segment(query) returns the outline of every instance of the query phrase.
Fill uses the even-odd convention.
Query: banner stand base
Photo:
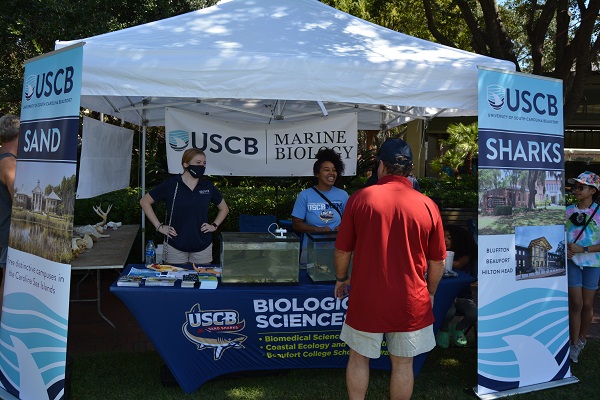
[[[476,396],[480,399],[485,400],[495,399],[514,395],[527,393],[535,391],[558,387],[563,386],[570,384],[578,383],[580,381],[574,376],[570,376],[572,377],[561,379],[561,380],[542,383],[514,389],[504,391],[485,394],[478,394],[477,387],[473,387],[473,391]]]

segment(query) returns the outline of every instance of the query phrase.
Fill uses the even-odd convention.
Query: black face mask
[[[573,225],[577,226],[581,226],[585,225],[587,214],[583,213],[573,213],[569,218]]]
[[[201,165],[191,165],[187,167],[187,170],[193,178],[200,178],[204,175],[206,166]]]

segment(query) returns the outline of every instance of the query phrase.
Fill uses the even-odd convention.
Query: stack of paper
[[[176,278],[166,277],[149,277],[145,279],[145,286],[173,286],[177,279]]]
[[[200,289],[216,289],[218,285],[218,279],[215,275],[209,274],[198,274],[198,278],[200,283]]]
[[[141,283],[143,278],[139,276],[134,276],[129,275],[125,276],[122,276],[118,279],[117,284],[117,286],[134,286],[132,287],[140,286]]]

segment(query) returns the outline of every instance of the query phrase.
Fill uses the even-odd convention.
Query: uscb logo
[[[54,96],[68,95],[74,87],[74,83],[73,79],[75,70],[73,66],[66,66],[68,67],[58,69],[54,71],[48,71],[35,75],[30,75],[26,78],[23,90],[26,101],[29,101],[35,98],[39,99]]]
[[[515,88],[508,88],[498,85],[489,85],[487,88],[487,100],[490,107],[497,111],[505,107],[507,112],[530,114],[544,115],[552,117],[557,116],[560,111],[560,105],[559,100],[555,95],[551,93],[533,92],[527,89]]]
[[[36,80],[37,79],[36,75],[31,75],[26,78],[24,88],[24,93],[26,101],[28,102],[33,98],[35,94],[35,90]]]
[[[499,85],[489,85],[487,88],[487,100],[489,105],[495,110],[500,110],[505,103],[505,94],[506,92],[505,88]]]
[[[190,141],[190,136],[189,132],[182,130],[174,130],[169,132],[168,137],[168,142],[170,147],[175,151],[182,151],[186,149]]]
[[[200,305],[196,303],[190,311],[186,312],[186,322],[182,325],[182,330],[187,339],[196,344],[198,350],[212,349],[214,352],[214,360],[219,360],[222,356],[224,351],[231,348],[244,349],[243,343],[248,337],[239,333],[245,328],[245,321],[240,319],[238,312],[234,310],[201,310]]]

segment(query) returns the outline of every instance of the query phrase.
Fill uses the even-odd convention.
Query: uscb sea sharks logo
[[[505,102],[505,96],[506,90],[503,86],[497,85],[489,85],[487,88],[487,99],[489,106],[495,110],[500,110],[504,106]]]
[[[239,313],[234,310],[201,310],[200,305],[196,303],[190,311],[186,312],[186,322],[182,325],[182,330],[187,339],[197,345],[197,350],[214,349],[214,360],[219,360],[225,350],[231,348],[244,349],[243,343],[248,337],[239,333],[245,328],[245,320],[240,320]]]

